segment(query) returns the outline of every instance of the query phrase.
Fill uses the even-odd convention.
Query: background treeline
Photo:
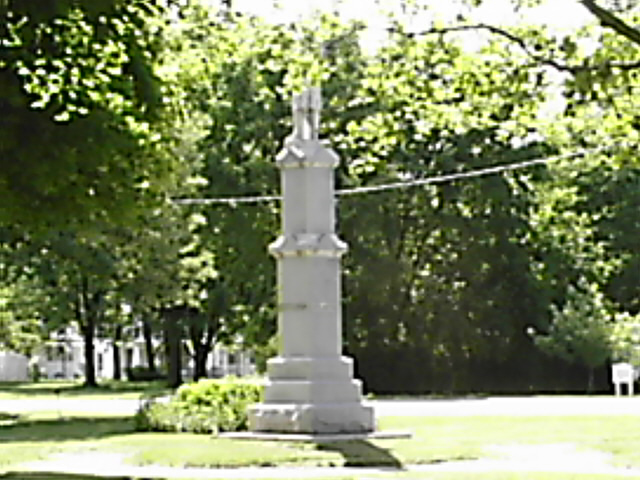
[[[148,340],[154,332],[165,332],[170,384],[180,384],[180,350],[186,348],[196,363],[196,376],[205,376],[204,363],[214,341],[255,348],[259,361],[273,354],[275,265],[265,249],[279,229],[279,204],[272,202],[175,203],[176,199],[278,194],[278,173],[273,161],[291,128],[290,97],[308,81],[322,86],[324,99],[322,132],[343,160],[336,173],[339,189],[414,181],[545,158],[550,161],[494,174],[338,197],[339,233],[351,248],[344,261],[344,350],[356,358],[358,372],[370,391],[444,393],[562,391],[606,388],[608,361],[634,359],[635,324],[640,324],[640,163],[637,159],[639,125],[635,93],[640,81],[634,40],[605,24],[558,36],[537,25],[482,26],[460,17],[452,25],[427,20],[419,32],[407,29],[404,17],[390,15],[386,41],[373,51],[360,42],[367,25],[323,13],[298,24],[277,24],[233,10],[233,6],[209,7],[189,2],[170,4],[84,1],[22,6],[12,1],[1,7],[4,20],[0,46],[0,81],[12,87],[0,90],[0,157],[6,166],[0,175],[2,234],[0,343],[31,354],[44,336],[73,320],[80,326],[87,346],[86,383],[95,384],[92,345],[97,331],[121,345],[124,327],[142,319]],[[40,142],[12,141],[35,121],[41,128]],[[635,14],[631,5],[628,11],[605,10],[621,22]],[[156,368],[151,350],[149,370]]]

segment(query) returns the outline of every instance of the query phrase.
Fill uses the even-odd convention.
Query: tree
[[[340,201],[341,229],[351,248],[345,259],[346,327],[349,349],[358,359],[363,376],[374,389],[433,389],[504,388],[509,366],[517,362],[523,371],[533,370],[532,346],[524,334],[524,319],[545,324],[545,295],[531,265],[535,251],[529,213],[534,204],[533,185],[541,170],[534,170],[441,183],[392,192],[346,197]],[[535,119],[544,94],[538,77],[521,69],[520,60],[495,42],[479,52],[465,53],[458,43],[430,37],[412,37],[400,31],[393,41],[371,62],[356,98],[360,105],[372,106],[362,120],[351,120],[342,153],[346,169],[342,184],[361,185],[436,178],[493,165],[509,164],[547,154],[553,149],[535,140],[537,126]],[[381,364],[394,369],[392,375],[382,375]],[[406,367],[410,363],[422,365],[419,373]]]
[[[585,365],[588,369],[588,392],[593,391],[594,369],[604,364],[610,357],[612,353],[611,339],[613,330],[613,318],[605,297],[598,289],[597,285],[587,283],[585,279],[580,279],[577,285],[568,287],[566,298],[566,303],[561,307],[552,305],[552,314],[553,320],[548,332],[535,335],[535,342],[541,349],[549,354],[558,356],[568,361]]]
[[[289,93],[309,78],[322,83],[324,97],[323,132],[344,159],[337,176],[341,187],[421,178],[525,159],[550,151],[538,142],[521,140],[535,133],[535,119],[544,94],[539,76],[521,68],[523,60],[495,43],[486,47],[494,61],[490,63],[464,52],[455,41],[445,42],[433,37],[411,38],[399,31],[384,50],[368,58],[358,45],[359,23],[344,24],[332,16],[320,16],[302,27],[303,55],[295,48],[290,26],[269,26],[254,18],[221,16],[197,9],[182,32],[191,42],[181,43],[191,67],[179,71],[190,78],[192,108],[211,118],[211,126],[200,144],[205,160],[201,173],[204,180],[197,193],[206,198],[275,192],[277,172],[272,162],[290,128]],[[529,266],[531,229],[527,223],[534,172],[482,179],[466,185],[447,185],[340,200],[341,230],[353,247],[346,260],[346,339],[349,350],[357,356],[366,380],[381,389],[383,380],[376,367],[380,358],[400,369],[405,351],[412,360],[428,365],[427,381],[450,388],[447,372],[455,365],[460,389],[483,368],[471,366],[494,361],[498,364],[532,349],[524,331],[526,317],[544,325],[545,305],[537,280]],[[215,283],[224,293],[226,312],[220,316],[220,334],[233,339],[237,333],[256,344],[264,344],[273,330],[273,264],[264,249],[274,235],[277,209],[269,204],[243,204],[223,201],[202,211],[208,221],[200,227],[201,241],[211,249],[218,276]],[[413,381],[399,375],[393,388],[404,388]]]
[[[175,159],[163,153],[158,138],[163,132],[155,127],[161,119],[159,81],[153,70],[154,58],[159,50],[165,2],[147,1],[97,0],[29,2],[11,0],[0,3],[0,197],[4,206],[0,210],[0,224],[17,226],[33,234],[57,227],[92,228],[108,220],[129,221],[157,200],[174,169]]]
[[[40,304],[43,300],[42,290],[37,280],[26,276],[21,276],[0,289],[0,347],[24,354],[30,357],[43,342],[42,319],[42,309]]]
[[[636,210],[639,204],[634,188],[637,171],[638,126],[637,115],[638,60],[637,51],[639,35],[633,23],[639,4],[635,2],[600,1],[587,0],[579,2],[593,15],[594,23],[572,32],[555,33],[544,25],[531,25],[526,20],[520,25],[508,25],[476,23],[471,16],[448,25],[430,25],[422,33],[429,35],[456,35],[466,31],[483,31],[493,42],[502,43],[515,55],[527,59],[521,67],[542,76],[554,70],[558,75],[545,87],[555,92],[554,111],[546,127],[540,125],[541,134],[563,152],[587,149],[583,161],[550,166],[549,179],[535,185],[539,207],[533,212],[539,250],[534,268],[554,302],[562,303],[568,287],[584,275],[589,283],[595,283],[613,304],[612,308],[619,312],[636,312],[637,266],[634,261],[636,244],[633,240],[636,224],[629,212]],[[513,4],[520,8],[543,3],[514,0]],[[525,9],[522,18],[527,19]]]
[[[594,0],[580,0],[580,2],[600,23],[603,28],[608,28],[632,43],[640,45],[640,31],[626,23],[614,10],[605,8],[599,3]],[[623,10],[630,10],[638,6],[636,1],[626,2],[626,7],[622,7],[621,2],[614,0],[610,3],[614,8]]]
[[[615,322],[612,329],[611,341],[612,347],[612,361],[627,362],[635,366],[640,365],[640,315],[631,315],[626,312],[621,314],[616,315]]]
[[[109,306],[110,294],[113,290],[118,264],[117,249],[112,243],[112,239],[104,235],[86,237],[76,232],[62,231],[50,236],[40,249],[41,254],[38,260],[41,275],[46,283],[48,300],[44,313],[49,333],[74,322],[83,337],[84,345],[85,385],[91,387],[97,386],[95,366],[95,342],[98,326],[106,322]]]
[[[637,239],[640,234],[640,222],[636,213],[640,207],[640,168],[631,163],[615,169],[605,165],[599,168],[586,170],[575,181],[583,200],[578,207],[593,219],[594,238],[602,245],[603,257],[608,259],[609,270],[608,275],[602,275],[603,292],[616,303],[620,311],[635,314],[640,313],[640,246]]]
[[[269,26],[258,20],[231,14],[227,10],[217,11],[194,5],[192,9],[183,10],[185,24],[175,41],[175,54],[187,68],[179,68],[176,83],[187,86],[184,96],[187,107],[193,116],[205,119],[206,133],[197,144],[202,160],[198,173],[199,184],[193,194],[198,197],[211,197],[275,191],[278,174],[272,162],[286,133],[285,120],[289,111],[281,87],[287,73],[287,57],[290,53],[292,32],[281,26]],[[224,205],[184,207],[204,219],[194,230],[190,249],[195,253],[209,251],[217,276],[206,284],[206,293],[190,305],[199,309],[200,315],[190,317],[188,329],[190,338],[188,345],[196,361],[197,373],[201,373],[201,360],[213,341],[234,343],[240,339],[254,345],[265,344],[274,330],[272,299],[274,268],[265,250],[276,230],[276,208],[268,204],[240,205]]]
[[[119,293],[132,310],[131,316],[142,320],[150,371],[154,370],[154,352],[151,340],[153,331],[164,330],[168,356],[170,383],[175,386],[181,383],[179,363],[182,349],[182,341],[189,326],[194,334],[200,325],[199,321],[209,317],[201,315],[206,311],[209,284],[217,275],[210,252],[200,240],[197,229],[201,220],[198,215],[190,215],[189,211],[168,205],[165,209],[157,210],[154,216],[146,217],[143,228],[122,232],[127,244],[123,249],[123,260],[124,266],[118,287]],[[199,350],[204,362],[209,351],[204,354]]]
[[[194,7],[182,11],[185,22],[177,33],[175,56],[184,67],[175,70],[176,83],[183,85],[184,108],[209,122],[198,148],[202,155],[198,187],[193,193],[203,197],[250,196],[277,192],[277,180],[273,160],[290,128],[288,106],[291,93],[306,81],[321,83],[325,99],[322,130],[344,160],[338,171],[338,186],[345,188],[438,177],[572,151],[578,146],[614,144],[611,160],[604,154],[590,155],[588,161],[623,165],[633,150],[633,142],[616,145],[615,141],[631,131],[631,107],[618,119],[608,97],[600,92],[591,100],[597,69],[579,67],[585,56],[530,26],[506,28],[468,24],[430,27],[416,35],[395,22],[387,45],[368,57],[358,46],[359,23],[346,24],[333,17],[321,15],[295,30],[288,25],[268,25],[256,18]],[[538,352],[524,330],[532,324],[544,332],[550,325],[549,302],[563,303],[566,287],[582,275],[601,284],[600,273],[615,271],[596,219],[581,205],[586,193],[573,191],[571,165],[564,163],[564,172],[549,166],[360,197],[348,196],[340,199],[340,230],[352,248],[345,260],[346,345],[357,358],[364,378],[376,388],[392,388],[377,366],[394,367],[393,388],[476,389],[513,385],[517,376],[530,389],[540,364],[549,360]],[[224,300],[216,314],[218,338],[244,338],[263,345],[273,330],[273,264],[263,250],[275,233],[278,208],[269,202],[249,204],[222,200],[200,211],[205,219],[193,232],[199,236],[193,251],[209,250],[217,276],[208,286],[207,300],[219,292]],[[542,115],[555,81],[548,67],[570,74],[563,81],[567,115],[550,120]],[[469,53],[458,39],[459,31],[479,29],[493,33],[486,43]],[[211,336],[200,326],[191,331],[203,346]],[[607,88],[625,91],[627,84],[607,78]],[[625,57],[613,42],[605,44],[615,59]],[[198,300],[191,305],[201,313],[212,306]],[[419,373],[407,371],[407,362],[426,366]],[[563,205],[561,218],[553,218],[553,206]],[[192,315],[208,323],[213,317]]]
[[[626,17],[636,11],[640,6],[637,1],[630,1],[622,3],[618,0],[605,0],[601,1],[591,0],[579,0],[579,2],[593,17],[596,22],[602,30],[611,32],[624,41],[633,44],[640,45],[640,32],[626,20]],[[545,3],[544,0],[513,0],[512,3],[515,9],[520,10],[527,7],[536,6]],[[515,37],[509,38],[517,43],[525,49],[527,45],[527,40]],[[628,64],[617,64],[616,68],[628,69],[638,68],[640,65]],[[485,2],[482,0],[470,0],[466,2],[472,6],[478,6]],[[509,37],[504,31],[500,32],[500,28],[496,28],[493,32]],[[567,50],[574,50],[575,44],[573,46]],[[566,70],[571,70],[571,68],[562,68]],[[557,64],[556,68],[562,64]],[[570,67],[566,65],[563,67]]]

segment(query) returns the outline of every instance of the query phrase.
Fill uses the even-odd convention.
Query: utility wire
[[[402,181],[393,183],[353,188],[351,189],[343,189],[336,192],[337,195],[351,195],[363,193],[372,193],[394,189],[440,183],[445,183],[458,180],[484,176],[531,167],[532,166],[551,163],[583,156],[590,153],[595,153],[605,148],[601,148],[592,150],[583,150],[567,154],[529,160],[511,164],[500,165],[467,171],[408,181]]]
[[[379,192],[397,189],[451,182],[459,180],[498,174],[500,173],[528,168],[537,165],[553,163],[564,160],[572,159],[602,152],[611,147],[600,147],[593,149],[586,149],[566,154],[534,159],[503,165],[499,165],[462,172],[441,175],[427,178],[396,182],[385,184],[336,190],[335,195],[342,196]],[[180,205],[203,205],[222,204],[231,205],[251,203],[262,203],[282,200],[282,196],[276,195],[223,197],[199,199],[174,199],[173,203]]]
[[[207,198],[203,199],[183,198],[172,199],[172,203],[179,205],[199,205],[222,204],[226,204],[231,205],[247,203],[259,203],[277,201],[282,200],[282,197],[277,195],[265,195],[263,196],[254,196],[232,197]]]

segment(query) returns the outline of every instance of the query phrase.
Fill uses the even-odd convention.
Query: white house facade
[[[14,352],[0,351],[0,381],[26,381],[30,379],[34,370],[38,371],[41,378],[70,380],[84,377],[85,364],[83,339],[76,328],[68,327],[55,333],[30,359],[23,355]],[[207,359],[207,374],[211,377],[219,377],[229,375],[244,376],[256,374],[256,370],[251,353],[245,350],[215,344]],[[129,331],[128,340],[122,342],[119,349],[120,363],[123,376],[129,368],[144,367],[148,365],[144,338],[139,327]],[[97,379],[110,379],[114,377],[115,365],[113,340],[99,337],[94,340],[94,360]],[[157,364],[160,370],[165,363],[162,343],[158,337],[152,341]],[[193,360],[184,353],[182,364],[183,368],[183,378],[191,378],[194,370]]]

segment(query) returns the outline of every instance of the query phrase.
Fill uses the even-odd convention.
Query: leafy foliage
[[[578,362],[587,366],[591,371],[595,368],[604,364],[610,357],[612,353],[612,316],[610,308],[604,296],[598,289],[597,285],[589,284],[582,278],[576,287],[570,286],[567,291],[566,302],[561,308],[552,305],[553,319],[548,333],[535,336],[536,344],[549,354],[559,356],[570,362]],[[590,378],[590,388],[592,387]]]
[[[23,287],[13,279],[1,295],[9,299],[0,323],[30,332],[31,318],[46,318],[51,326],[76,318],[117,325],[130,320],[118,313],[124,303],[175,342],[172,358],[178,358],[182,344],[201,367],[214,341],[270,347],[275,330],[274,265],[265,248],[277,233],[279,205],[272,203],[171,206],[167,198],[247,196],[278,193],[278,173],[273,161],[291,127],[289,98],[308,81],[323,86],[323,133],[340,155],[337,186],[347,188],[437,177],[597,146],[608,147],[575,160],[466,180],[339,198],[340,234],[351,246],[344,263],[345,347],[357,358],[359,373],[373,390],[472,390],[533,388],[537,373],[570,368],[562,358],[593,366],[602,364],[608,344],[600,304],[612,311],[610,321],[624,327],[638,311],[638,181],[637,52],[611,23],[560,35],[538,25],[479,25],[463,18],[448,24],[434,21],[417,34],[392,18],[389,36],[379,50],[367,53],[359,42],[363,25],[323,13],[296,25],[274,25],[252,16],[184,1],[169,12],[153,2],[79,1],[69,2],[3,2],[0,11],[6,21],[0,28],[0,127],[0,194],[10,208],[0,208],[0,222],[16,226],[31,258],[27,261],[15,255],[9,261],[27,265],[41,306],[31,312],[16,305],[33,305]],[[541,354],[525,331],[528,326],[557,338],[559,360]],[[483,41],[471,48],[459,36],[482,31]],[[579,347],[562,343],[573,330],[584,333]],[[626,8],[614,11],[623,20],[634,11]]]
[[[630,363],[633,365],[640,365],[640,315],[633,316],[626,312],[623,313],[616,315],[615,324],[613,325],[611,337],[612,351],[612,360],[617,361]]]
[[[14,283],[0,289],[0,347],[22,353],[30,356],[41,342],[42,335],[40,303],[43,301],[37,283],[23,277]]]
[[[348,348],[360,361],[362,372],[372,388],[408,388],[416,373],[406,369],[407,356],[421,359],[417,363],[429,365],[429,373],[413,387],[455,389],[473,376],[471,362],[491,361],[496,368],[530,345],[518,319],[529,318],[544,323],[544,299],[530,263],[533,252],[528,214],[533,205],[532,185],[538,172],[534,171],[409,189],[403,191],[348,197],[340,202],[341,229],[352,250],[346,258],[346,327]],[[362,119],[351,119],[342,149],[345,166],[343,182],[357,185],[394,182],[441,176],[531,158],[549,150],[543,143],[521,140],[539,105],[539,92],[535,87],[537,79],[518,68],[517,59],[506,58],[496,45],[487,46],[496,63],[468,54],[453,41],[444,45],[436,38],[399,35],[369,66],[356,97],[371,108]],[[383,364],[394,368],[394,382],[377,374]]]
[[[420,36],[407,34],[399,23],[384,49],[369,57],[358,47],[358,24],[347,25],[330,16],[319,16],[294,31],[285,25],[270,26],[257,19],[195,8],[186,12],[179,52],[191,68],[179,71],[190,87],[184,104],[211,122],[200,145],[204,160],[198,194],[207,197],[275,192],[275,171],[272,161],[290,125],[286,99],[306,77],[322,84],[325,100],[323,130],[343,159],[337,182],[344,187],[424,178],[543,156],[574,144],[560,131],[578,131],[592,125],[579,105],[576,115],[550,125],[540,121],[550,79],[545,62],[533,63],[531,56],[504,36],[494,38],[476,51],[467,53],[454,37],[439,34]],[[579,210],[587,193],[572,197],[570,173],[556,184],[548,180],[556,171],[540,169],[398,192],[346,198],[340,202],[341,232],[352,248],[345,265],[346,346],[358,359],[361,371],[370,386],[389,385],[388,375],[379,376],[378,361],[397,370],[394,380],[405,387],[416,377],[404,367],[407,355],[430,367],[419,388],[457,388],[489,369],[509,375],[508,364],[533,371],[536,351],[524,330],[532,323],[543,330],[549,323],[548,304],[553,299],[562,300],[567,283],[588,271],[590,280],[613,268],[590,215]],[[215,298],[222,298],[219,332],[226,339],[240,333],[246,341],[262,343],[274,331],[272,302],[273,268],[263,250],[275,230],[276,209],[269,205],[229,205],[207,208],[199,239],[211,249],[217,270]],[[555,201],[563,202],[566,217],[558,221],[552,217]],[[564,49],[557,60],[577,60],[579,52]],[[541,42],[540,56],[553,49],[554,42]],[[574,230],[578,217],[589,240]],[[521,28],[526,38],[537,38],[535,29]],[[295,41],[304,44],[301,55]]]
[[[236,379],[231,377],[223,380],[201,380],[195,383],[182,385],[176,392],[175,396],[168,401],[147,401],[137,413],[135,419],[137,430],[166,431],[181,431],[199,433],[217,433],[221,431],[237,431],[244,430],[248,427],[247,407],[260,401],[262,388],[254,381]]]
[[[0,209],[0,223],[21,226],[33,232],[45,232],[49,229],[81,225],[94,227],[110,220],[130,221],[162,192],[160,188],[171,176],[175,159],[163,154],[158,139],[162,133],[155,124],[160,103],[159,80],[153,71],[153,63],[159,49],[162,25],[156,21],[164,13],[159,2],[108,1],[87,1],[3,2],[0,6],[0,135],[0,196],[5,207]]]

